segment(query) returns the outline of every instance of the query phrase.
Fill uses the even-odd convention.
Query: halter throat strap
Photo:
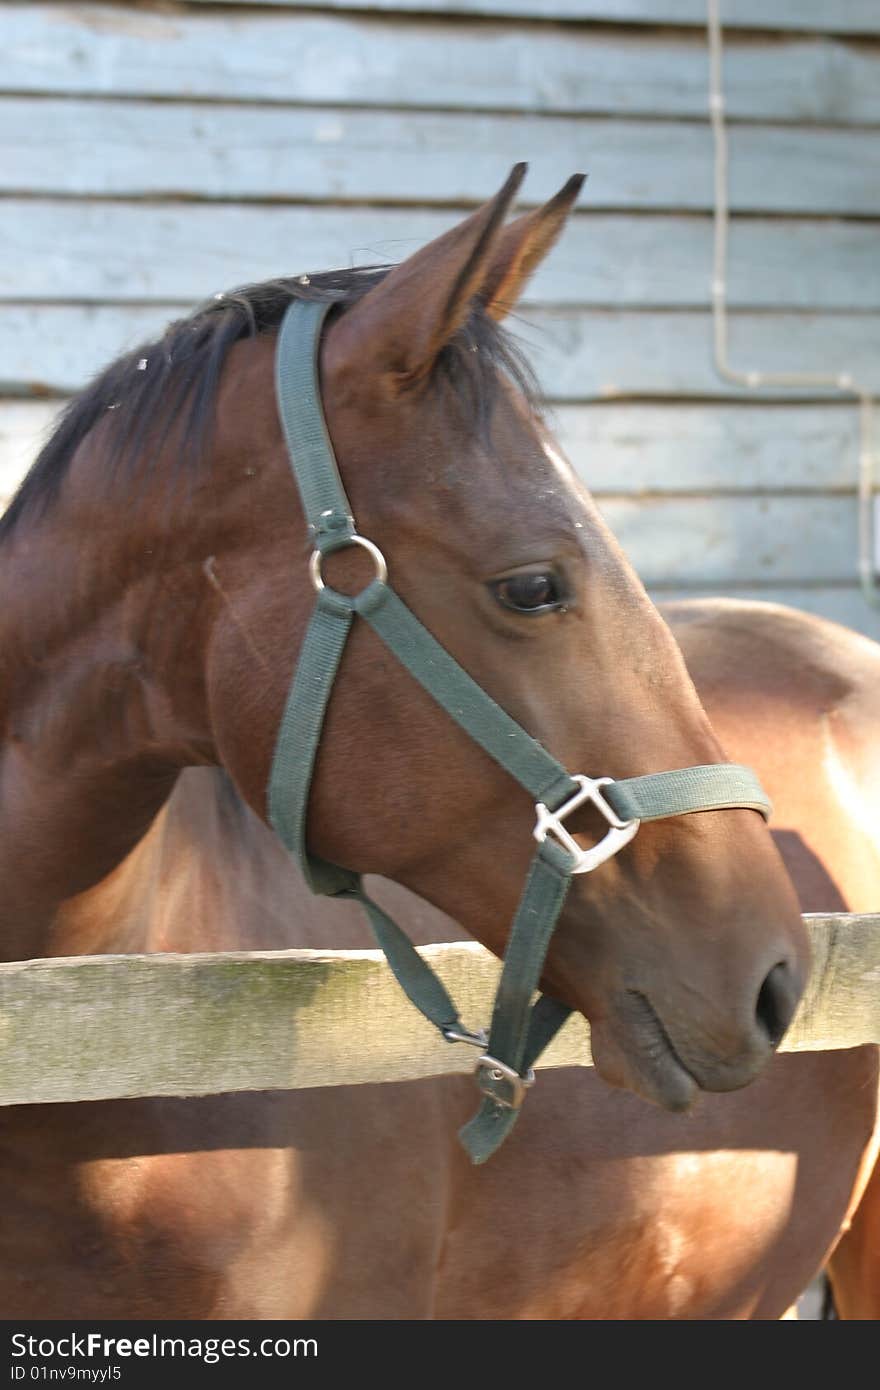
[[[281,324],[276,355],[276,392],[284,434],[314,548],[310,572],[318,593],[277,736],[268,794],[269,821],[300,865],[312,892],[360,901],[394,974],[413,1003],[449,1042],[467,1042],[482,1049],[476,1077],[484,1099],[477,1115],[460,1133],[473,1162],[484,1162],[514,1125],[537,1058],[571,1010],[545,997],[532,1004],[550,941],[573,874],[591,871],[632,839],[641,821],[707,810],[748,807],[769,817],[770,804],[752,771],[734,764],[712,764],[620,780],[571,775],[473,680],[422,624],[388,584],[384,558],[372,543],[359,536],[334,456],[321,405],[318,366],[321,329],[330,305],[294,300]],[[488,1038],[463,1026],[446,990],[397,925],[365,894],[359,875],[315,857],[307,847],[306,826],[310,787],[325,712],[354,618],[365,620],[418,682],[493,759],[528,791],[536,804],[535,855],[510,933]],[[352,544],[366,547],[376,564],[376,577],[357,595],[348,597],[323,585],[321,557]],[[600,810],[609,827],[603,840],[583,851],[565,829],[564,818],[587,800]]]

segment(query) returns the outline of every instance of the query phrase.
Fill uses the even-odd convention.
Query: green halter
[[[330,305],[293,301],[278,334],[276,385],[281,420],[314,547],[310,569],[317,596],[279,730],[269,786],[269,820],[290,852],[296,855],[312,892],[360,901],[391,968],[407,995],[448,1041],[478,1045],[477,1083],[484,1098],[478,1113],[461,1131],[462,1142],[475,1163],[484,1162],[514,1126],[527,1087],[533,1082],[532,1065],[571,1011],[545,995],[532,1004],[549,943],[573,874],[591,871],[632,839],[641,821],[706,810],[748,806],[769,817],[770,804],[751,769],[731,764],[713,764],[621,780],[572,776],[474,682],[388,586],[385,559],[373,543],[358,535],[334,457],[321,406],[317,367],[321,328]],[[459,725],[529,792],[536,804],[536,850],[510,934],[488,1037],[465,1030],[445,989],[397,925],[364,893],[360,876],[314,857],[306,847],[306,821],[311,778],[327,704],[354,616],[366,620],[406,668]],[[352,598],[325,587],[321,575],[322,556],[352,544],[366,548],[376,566],[375,578]],[[609,823],[605,838],[584,852],[565,830],[564,818],[589,800]]]

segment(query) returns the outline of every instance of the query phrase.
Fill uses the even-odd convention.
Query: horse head
[[[561,230],[582,182],[574,178],[548,205],[504,225],[522,173],[517,169],[500,193],[472,216],[384,275],[363,278],[329,313],[320,349],[320,388],[330,436],[359,529],[384,555],[395,591],[467,673],[567,768],[613,779],[724,760],[676,645],[592,501],[540,418],[510,342],[497,325]],[[588,1016],[596,1065],[606,1078],[675,1108],[688,1105],[698,1089],[730,1089],[753,1078],[777,1046],[798,1001],[806,965],[806,944],[794,895],[762,818],[750,809],[697,813],[646,825],[615,858],[576,880],[551,945],[542,983],[549,992]],[[358,625],[346,649],[323,729],[309,804],[308,845],[322,860],[396,879],[443,909],[500,955],[533,848],[534,805],[389,654],[367,625]],[[220,615],[211,639],[208,684],[216,748],[253,807],[263,814],[274,741],[311,597],[306,527],[265,385],[267,347],[248,343],[226,375],[223,415],[234,457],[255,456],[245,441],[260,400],[259,476],[220,566],[236,602]],[[351,547],[324,559],[322,574],[338,591],[355,592],[371,579],[375,561]],[[244,612],[270,663],[257,706],[249,690],[258,673],[240,621]],[[588,801],[568,822],[582,843],[593,843],[607,828]],[[300,290],[305,297],[336,294],[317,276]]]
[[[396,594],[465,672],[563,767],[592,779],[621,779],[725,761],[673,638],[539,414],[526,371],[500,322],[561,230],[582,182],[574,178],[548,205],[506,222],[523,171],[517,167],[497,197],[394,269],[303,277],[221,297],[109,369],[74,407],[4,519],[0,549],[6,603],[4,700],[9,729],[3,787],[18,878],[8,931],[9,951],[36,953],[23,925],[98,882],[135,846],[186,764],[220,763],[254,811],[266,820],[278,730],[315,599],[313,543],[291,470],[273,388],[277,328],[292,299],[326,304],[318,367],[323,413],[358,529],[380,552]],[[590,1020],[595,1064],[604,1077],[674,1109],[688,1106],[700,1088],[719,1091],[748,1083],[768,1061],[793,1014],[808,962],[798,903],[763,819],[752,809],[720,809],[643,823],[613,857],[574,878],[549,948],[541,986]],[[385,875],[422,895],[501,955],[535,845],[536,801],[468,735],[393,656],[369,623],[355,622],[341,659],[317,749],[305,830],[310,854],[349,871]],[[376,555],[358,544],[322,556],[320,581],[338,593],[356,593],[375,578]],[[591,846],[609,830],[589,797],[565,821],[576,845]]]

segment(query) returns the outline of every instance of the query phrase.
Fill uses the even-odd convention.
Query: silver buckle
[[[592,779],[582,775],[573,775],[572,780],[579,784],[580,790],[553,813],[542,803],[536,803],[537,822],[533,832],[534,838],[542,844],[550,833],[576,861],[571,874],[588,873],[614,855],[634,837],[641,823],[639,819],[620,820],[599,789],[613,783],[614,779],[608,777]],[[582,849],[564,827],[561,821],[588,800],[601,812],[610,827],[605,836],[595,845],[587,849]]]
[[[535,1071],[530,1067],[525,1078],[507,1065],[485,1052],[478,1060],[475,1074],[478,1088],[481,1093],[505,1109],[519,1109],[523,1102],[527,1089],[535,1083]],[[485,1030],[472,1031],[454,1026],[448,1026],[440,1029],[446,1040],[452,1042],[462,1042],[483,1048],[487,1047],[488,1039]],[[506,1081],[511,1089],[510,1099],[500,1096],[487,1084],[490,1080],[495,1082]]]
[[[476,1070],[477,1085],[481,1093],[503,1108],[514,1110],[521,1108],[527,1090],[535,1083],[535,1072],[531,1067],[524,1077],[507,1065],[487,1053],[479,1058]],[[512,1090],[508,1099],[498,1095],[489,1085],[489,1081],[506,1081]]]

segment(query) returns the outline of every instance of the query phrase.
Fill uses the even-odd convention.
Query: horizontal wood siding
[[[84,43],[82,13],[68,6],[10,6],[4,22],[6,89],[23,92],[271,103],[424,108],[693,117],[704,118],[707,99],[705,43],[701,33],[521,26],[513,23],[468,25],[455,18],[402,23],[389,16],[328,16],[291,11],[284,24],[266,13],[156,13],[122,10],[91,25]],[[880,56],[875,49],[829,36],[789,37],[758,45],[750,38],[731,37],[724,63],[728,114],[742,119],[832,124],[880,123]]]
[[[420,15],[455,14],[464,17],[494,16],[571,22],[594,21],[639,25],[692,25],[701,28],[705,23],[705,0],[320,0],[326,9],[373,10],[399,15]],[[723,22],[735,28],[824,31],[878,35],[880,23],[875,0],[769,0],[723,0]],[[292,0],[194,0],[194,4],[267,5],[290,9]]]
[[[516,327],[547,392],[553,426],[654,594],[735,592],[793,603],[880,636],[880,619],[860,595],[856,576],[858,433],[853,400],[831,390],[751,391],[721,379],[713,367],[711,320],[713,148],[708,122],[705,0],[344,0],[316,5],[188,2],[173,6],[11,3],[0,7],[0,499],[8,497],[62,401],[117,353],[157,336],[166,322],[218,290],[284,273],[398,260],[442,231],[498,187],[514,161],[528,158],[527,204],[546,198],[577,168],[591,175],[565,238],[529,286]],[[729,246],[730,358],[738,368],[846,373],[880,393],[880,5],[877,0],[722,0],[732,220]]]
[[[9,191],[60,192],[76,196],[181,195],[215,200],[469,205],[481,202],[519,158],[527,157],[534,173],[523,193],[528,204],[550,197],[573,170],[589,171],[585,209],[676,210],[708,213],[712,207],[712,143],[704,122],[445,112],[368,111],[331,107],[224,106],[195,104],[179,108],[161,103],[52,101],[46,103],[10,102],[4,119],[4,182]],[[880,215],[880,140],[874,129],[748,125],[734,131],[731,141],[731,206],[736,212],[861,217]]]

